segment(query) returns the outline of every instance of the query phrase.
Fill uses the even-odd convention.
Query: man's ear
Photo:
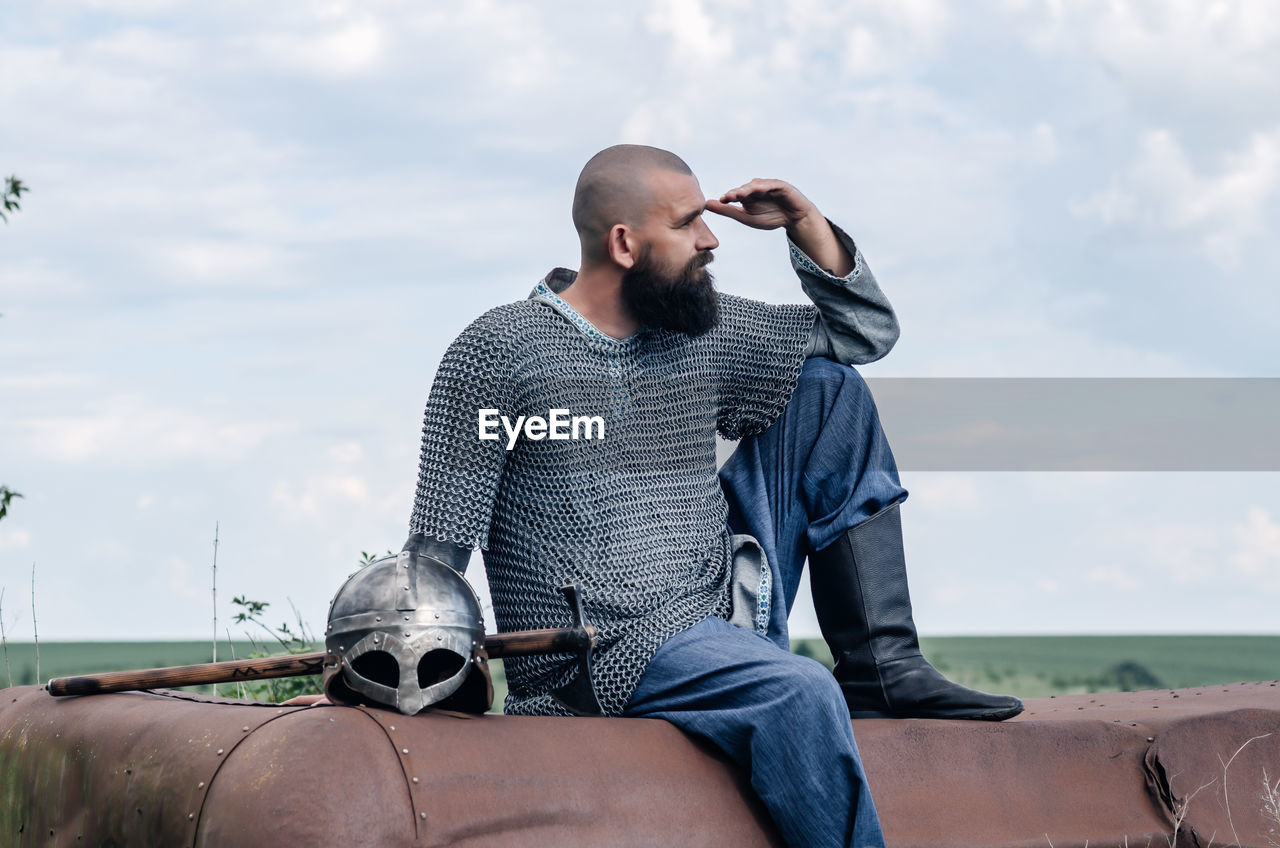
[[[640,241],[636,233],[629,227],[624,224],[616,224],[609,230],[607,247],[610,258],[616,264],[624,269],[629,270],[635,265],[640,245]]]

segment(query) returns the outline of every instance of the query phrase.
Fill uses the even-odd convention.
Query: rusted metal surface
[[[780,841],[741,774],[664,722],[647,720],[521,718],[436,712],[410,717],[392,711],[336,706],[285,708],[182,695],[127,693],[55,699],[37,686],[0,690],[0,845],[275,846],[637,846],[664,843],[685,846],[781,846]]]
[[[1184,803],[1186,812],[1178,827],[1178,846],[1206,846],[1217,828],[1214,845],[1268,846],[1267,827],[1277,828],[1272,838],[1280,843],[1280,823],[1265,821],[1259,796],[1261,767],[1268,761],[1271,780],[1280,779],[1280,691],[1275,681],[1177,690],[1080,695],[1026,700],[1026,712],[1000,724],[916,720],[861,720],[853,725],[890,847],[1030,846],[1072,848],[1107,846],[1168,846]],[[1222,765],[1247,739],[1268,733],[1272,736],[1252,742],[1230,768],[1229,798],[1239,841],[1218,823],[1223,819],[1213,792],[1221,783]],[[1212,784],[1188,802],[1189,795],[1208,782]]]
[[[288,711],[274,706],[207,704],[143,695],[108,695],[58,700],[37,686],[0,690],[0,845],[181,845],[193,843],[207,792],[224,763],[247,736]]]
[[[662,721],[636,719],[554,719],[431,713],[407,718],[391,711],[346,707],[283,708],[168,694],[119,694],[57,700],[34,686],[0,691],[0,845],[349,846],[359,844],[393,846],[780,845],[779,839],[739,773]],[[916,720],[861,720],[853,724],[890,846],[1167,846],[1177,826],[1179,846],[1267,846],[1280,838],[1280,823],[1266,821],[1261,800],[1262,772],[1280,781],[1280,688],[1273,682],[1187,690],[1030,699],[1025,714],[1004,723]]]

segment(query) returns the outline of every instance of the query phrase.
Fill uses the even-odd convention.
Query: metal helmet
[[[483,650],[484,626],[480,602],[471,586],[460,573],[434,558],[407,551],[373,561],[349,577],[332,600],[325,640],[327,652],[323,679],[326,696],[337,703],[370,703],[392,707],[410,716],[431,705],[471,712],[485,712],[492,703],[492,688]]]

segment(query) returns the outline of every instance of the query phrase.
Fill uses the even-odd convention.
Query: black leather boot
[[[893,504],[850,530],[831,545],[809,556],[812,592],[819,624],[836,662],[834,673],[844,692],[852,717],[935,718],[1002,720],[1021,713],[1024,704],[1016,697],[983,693],[949,681],[922,656],[911,612],[898,504]]]

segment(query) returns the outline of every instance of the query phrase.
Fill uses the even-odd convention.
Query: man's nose
[[[700,218],[698,222],[700,228],[695,245],[696,249],[701,250],[712,250],[718,247],[719,243],[707,224]]]

